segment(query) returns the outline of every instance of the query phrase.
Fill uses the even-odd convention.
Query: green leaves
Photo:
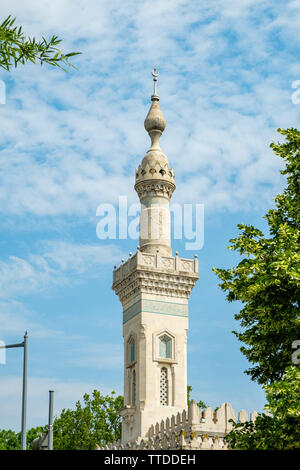
[[[300,285],[300,142],[300,133],[297,129],[279,130],[286,138],[286,143],[271,144],[275,154],[284,159],[286,166],[281,173],[287,176],[287,186],[283,193],[277,196],[275,200],[275,208],[269,210],[265,216],[269,227],[269,234],[264,235],[261,231],[252,226],[242,224],[238,225],[240,232],[237,238],[231,239],[229,249],[236,251],[244,257],[235,268],[227,269],[213,269],[221,281],[220,286],[227,294],[227,299],[230,303],[235,300],[242,302],[243,306],[239,313],[234,318],[240,322],[241,330],[233,332],[245,346],[241,346],[241,351],[254,366],[245,371],[253,379],[263,384],[271,383],[280,379],[290,364],[291,344],[293,340],[300,338],[299,317]]]
[[[300,339],[300,195],[300,132],[296,129],[278,130],[286,139],[285,143],[271,144],[274,153],[284,159],[286,167],[280,172],[287,176],[287,188],[275,198],[275,208],[269,210],[265,216],[269,227],[269,234],[265,235],[255,227],[242,224],[238,225],[240,232],[237,238],[231,239],[229,248],[245,256],[234,269],[213,269],[221,281],[220,286],[227,294],[227,301],[240,300],[244,307],[235,316],[242,330],[233,332],[243,344],[240,350],[254,366],[245,371],[254,380],[264,385],[268,402],[265,408],[274,416],[260,414],[254,423],[233,423],[233,430],[225,437],[232,449],[274,449],[278,450],[300,448],[300,369],[291,365],[291,347],[293,340]]]
[[[233,429],[225,438],[231,448],[235,449],[252,450],[275,450],[300,449],[300,369],[295,366],[289,366],[280,380],[264,387],[268,403],[264,408],[273,415],[261,414],[257,417],[256,422],[237,423],[233,423]]]
[[[11,430],[0,430],[0,450],[16,450],[21,449],[21,442],[19,437],[18,434]]]
[[[38,62],[42,65],[44,62],[50,65],[58,67],[65,71],[64,65],[65,66],[76,68],[69,62],[69,58],[82,53],[79,52],[72,52],[67,54],[63,54],[62,50],[56,47],[63,41],[56,36],[54,34],[48,42],[43,36],[42,40],[38,42],[35,38],[26,38],[22,31],[22,27],[17,28],[15,25],[15,18],[12,18],[10,14],[2,23],[0,26],[0,68],[8,71],[13,67],[17,67],[20,63],[24,65],[28,61],[34,63]]]
[[[187,404],[189,407],[191,400],[190,396],[192,391],[192,386],[188,385],[187,388]],[[207,405],[201,400],[200,399],[197,403],[197,404],[199,407],[199,408],[203,409],[207,408]]]
[[[86,393],[83,397],[83,404],[79,400],[76,404],[75,409],[63,409],[60,416],[56,417],[53,424],[53,438],[54,450],[95,450],[96,445],[105,446],[105,445],[121,438],[121,418],[117,411],[123,407],[123,396],[116,396],[114,391],[109,395],[101,395],[100,391],[94,390],[91,396]],[[21,448],[21,434],[8,430],[0,430],[0,450],[16,450]],[[41,434],[47,432],[48,426],[33,428],[27,432],[27,449],[32,449],[33,440]]]
[[[230,449],[241,450],[278,450],[299,449],[300,445],[299,423],[290,420],[272,417],[265,414],[260,414],[256,419],[254,423],[250,421],[245,423],[233,423],[233,429],[225,437]]]
[[[60,416],[55,419],[54,424],[54,449],[61,450],[65,449],[84,450],[94,450],[97,445],[103,446],[121,438],[121,418],[117,411],[123,406],[123,396],[116,396],[114,391],[109,395],[102,395],[99,391],[94,390],[91,396],[86,393],[83,397],[83,405],[79,400],[76,404],[75,410],[63,409]]]
[[[17,433],[11,430],[0,430],[0,450],[21,450],[21,432]],[[28,450],[32,449],[32,445],[34,440],[41,434],[45,433],[47,430],[47,426],[43,426],[45,427],[40,427],[32,428],[27,431],[27,448]]]
[[[297,418],[300,422],[300,369],[296,366],[289,366],[285,371],[282,380],[279,381],[264,387],[268,403],[265,408],[275,416],[290,418]]]

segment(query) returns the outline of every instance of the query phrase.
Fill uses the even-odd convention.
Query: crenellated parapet
[[[195,401],[192,401],[187,410],[160,421],[150,427],[146,438],[123,444],[119,441],[110,444],[103,448],[109,450],[177,450],[181,449],[190,450],[227,450],[228,446],[224,438],[232,428],[231,420],[242,423],[248,421],[248,414],[244,409],[238,413],[238,420],[235,412],[229,403],[223,403],[215,412],[209,407],[204,410],[200,409]],[[250,416],[250,421],[255,421],[258,414],[255,410]]]
[[[162,256],[158,250],[156,254],[144,253],[138,249],[137,253],[126,261],[122,260],[122,264],[113,270],[113,289],[123,303],[139,292],[179,297],[188,298],[194,286],[199,278],[198,269],[198,260],[197,255],[192,259],[180,258],[177,253],[176,256]]]
[[[237,416],[230,403],[224,403],[214,412],[209,406],[205,410],[201,410],[195,401],[191,401],[187,412],[185,409],[183,412],[166,419],[166,420],[151,426],[148,433],[148,437],[153,437],[160,436],[161,439],[165,433],[169,434],[171,432],[183,433],[185,435],[193,435],[194,432],[199,436],[207,436],[212,438],[217,436],[221,438],[231,431],[233,426],[230,420],[237,422],[244,422],[248,421],[248,413],[244,410],[239,412],[237,421]],[[250,420],[252,421],[256,420],[257,412],[253,412],[250,416]]]

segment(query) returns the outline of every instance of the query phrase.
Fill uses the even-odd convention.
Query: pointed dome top
[[[141,182],[147,180],[154,180],[167,181],[171,183],[174,189],[175,189],[173,168],[170,168],[167,156],[164,153],[160,147],[159,140],[166,126],[166,121],[160,108],[158,102],[160,98],[157,93],[156,85],[158,74],[156,67],[155,66],[152,73],[154,82],[154,94],[151,96],[152,104],[144,122],[144,126],[150,137],[151,141],[151,145],[138,168],[136,171],[136,185]]]
[[[157,130],[162,133],[166,126],[166,121],[159,106],[158,102],[160,98],[158,94],[157,95],[156,85],[158,74],[157,69],[155,66],[152,73],[154,84],[154,92],[152,96],[151,95],[152,104],[144,122],[145,129],[149,134],[153,130]]]

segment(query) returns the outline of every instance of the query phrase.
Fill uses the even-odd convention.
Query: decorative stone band
[[[123,264],[113,272],[113,289],[119,297],[125,308],[130,299],[141,293],[147,293],[163,295],[171,297],[188,298],[194,286],[199,278],[198,271],[198,259],[190,260],[177,257],[167,257],[163,256],[143,253],[138,251],[136,255]]]
[[[147,197],[163,197],[170,200],[173,193],[176,187],[174,183],[170,181],[165,181],[159,173],[158,179],[153,181],[154,178],[148,178],[141,182],[137,182],[135,185],[135,189],[138,195],[140,200],[142,200]]]
[[[156,179],[166,180],[172,182],[175,186],[174,181],[174,172],[173,168],[170,168],[167,160],[161,162],[153,160],[147,161],[140,165],[139,166],[136,171],[136,183],[138,183],[147,180],[158,180]]]
[[[232,428],[232,424],[229,420],[237,421],[236,414],[229,403],[223,403],[219,409],[214,412],[208,407],[203,412],[193,400],[186,412],[186,410],[151,426],[146,436],[135,441],[122,444],[119,440],[103,448],[113,450],[129,449],[140,450],[177,450],[182,449],[189,450],[227,450],[228,446],[224,439],[226,435]],[[238,422],[244,422],[248,421],[248,413],[243,409],[239,414]],[[250,420],[254,422],[258,414],[255,410],[250,416]],[[125,411],[124,415],[128,415]],[[99,451],[102,448],[98,447]]]
[[[123,323],[125,323],[133,318],[142,312],[154,314],[171,315],[184,317],[188,317],[188,305],[176,302],[169,302],[158,300],[143,299],[139,299],[129,307],[123,311]]]
[[[198,275],[188,275],[182,276],[174,274],[167,274],[159,272],[152,272],[148,270],[137,269],[136,271],[118,284],[113,285],[113,288],[123,304],[128,303],[131,298],[143,293],[147,293],[159,295],[163,295],[171,297],[184,298],[188,299],[193,288],[199,277]]]

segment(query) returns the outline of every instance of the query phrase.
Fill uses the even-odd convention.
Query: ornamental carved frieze
[[[175,189],[175,185],[171,182],[165,181],[156,182],[150,181],[146,181],[135,184],[135,189],[140,199],[141,200],[147,197],[158,197],[156,196],[164,197],[170,200],[172,194]]]
[[[164,158],[163,162],[158,160],[161,160],[156,158],[157,156],[155,153],[155,157],[152,154],[152,158],[147,156],[146,162],[145,159],[136,171],[136,184],[150,179],[153,180],[165,180],[174,183],[174,172],[173,168],[170,168],[169,164],[166,157],[162,154]]]
[[[189,298],[191,292],[199,277],[197,274],[187,275],[182,275],[172,274],[142,270],[138,270],[125,278],[121,281],[113,284],[113,289],[123,304],[131,298],[136,296],[137,294],[146,293],[169,296],[172,297]]]

